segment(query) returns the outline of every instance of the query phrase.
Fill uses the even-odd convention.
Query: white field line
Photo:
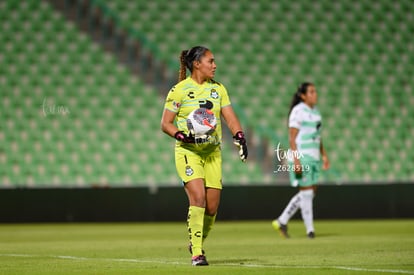
[[[359,272],[373,272],[384,273],[407,274],[414,274],[414,271],[394,269],[375,269],[355,267],[343,266],[336,266],[298,265],[272,265],[250,264],[222,263],[214,264],[214,266],[229,266],[249,268],[263,268],[286,269],[332,269],[345,270]],[[75,260],[82,261],[97,260],[113,262],[147,263],[159,264],[172,265],[190,265],[190,262],[183,262],[160,260],[147,260],[133,259],[111,258],[92,258],[82,257],[63,255],[45,255],[23,254],[0,254],[0,257],[22,257],[31,258],[44,257],[60,259]]]

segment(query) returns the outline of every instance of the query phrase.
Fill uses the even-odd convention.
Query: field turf
[[[316,236],[315,240],[307,240],[302,222],[296,219],[289,224],[291,239],[283,239],[272,229],[270,221],[236,222],[227,222],[218,220],[205,244],[206,256],[211,265],[206,267],[191,267],[190,262],[190,255],[187,249],[187,231],[184,219],[181,223],[142,223],[52,224],[0,224],[0,274],[222,274],[407,274],[414,274],[414,220],[322,221],[315,221]]]

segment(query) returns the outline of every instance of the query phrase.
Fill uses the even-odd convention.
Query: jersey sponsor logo
[[[190,99],[194,99],[194,92],[192,91],[190,91],[187,95]]]
[[[211,89],[211,91],[210,95],[213,99],[217,99],[219,96],[218,92],[214,89]]]
[[[200,108],[205,108],[210,110],[213,109],[214,104],[212,104],[214,103],[208,100],[199,100],[199,104]]]
[[[179,109],[181,105],[181,103],[175,101],[174,100],[172,104],[175,109]]]
[[[320,120],[319,122],[317,122],[316,128],[319,132],[320,127],[321,129],[322,123]]]
[[[194,174],[194,170],[189,166],[186,166],[185,171],[186,175],[189,176],[193,175]]]

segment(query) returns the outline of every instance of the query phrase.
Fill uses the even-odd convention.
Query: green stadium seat
[[[414,163],[409,153],[404,161],[400,161],[387,152],[398,152],[404,158],[400,144],[405,144],[407,149],[412,148],[410,127],[414,114],[411,107],[413,61],[411,35],[414,30],[410,14],[412,3],[407,0],[396,3],[350,2],[335,3],[331,1],[293,3],[288,1],[268,2],[241,1],[237,3],[222,1],[212,3],[179,1],[126,2],[101,0],[90,3],[105,7],[106,16],[116,16],[120,27],[138,32],[150,40],[150,46],[157,58],[170,64],[169,71],[176,73],[179,51],[196,44],[204,44],[214,50],[218,65],[217,79],[226,85],[234,103],[239,106],[245,117],[247,126],[258,136],[256,124],[269,127],[271,132],[286,136],[287,110],[296,87],[302,81],[309,80],[317,84],[320,106],[326,125],[326,145],[334,156],[333,168],[341,171],[342,180],[371,181],[412,179],[410,163]],[[108,182],[115,185],[128,180],[130,185],[163,184],[173,179],[179,184],[171,158],[173,153],[173,141],[159,131],[159,122],[163,102],[156,90],[146,86],[118,64],[116,58],[102,50],[46,2],[7,0],[0,10],[1,22],[0,88],[8,93],[2,97],[0,112],[6,122],[0,131],[5,133],[1,144],[13,142],[12,148],[0,149],[14,165],[13,172],[1,172],[0,179],[6,179],[3,184],[24,185],[51,184],[58,187],[73,183],[83,186]],[[229,147],[223,153],[226,180],[237,182],[260,181],[273,182],[274,178],[267,176],[260,166],[265,164],[258,161],[251,162],[248,167],[241,165]],[[69,107],[71,112],[67,117],[51,114],[46,117],[42,115],[41,105],[44,98]],[[157,132],[151,147],[145,145],[146,135],[136,133],[140,131]],[[72,161],[70,152],[79,152],[79,163]],[[111,150],[101,151],[104,142],[111,144]],[[25,154],[32,155],[32,162],[24,163]],[[51,156],[55,156],[57,164],[52,167]],[[360,154],[361,165],[357,165],[356,154]],[[171,145],[159,145],[159,150],[154,150],[154,143]],[[112,163],[119,155],[126,159]],[[386,168],[398,163],[393,172]],[[34,142],[31,146],[24,146],[28,139]],[[325,179],[336,180],[335,176],[327,175]],[[374,96],[376,92],[385,93],[383,97]],[[161,163],[156,161],[158,155],[163,155]],[[42,150],[47,151],[47,157],[43,157]],[[79,143],[85,148],[79,151]],[[83,167],[89,165],[87,171]]]

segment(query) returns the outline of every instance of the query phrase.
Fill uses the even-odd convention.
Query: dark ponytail
[[[186,78],[186,67],[185,56],[186,56],[188,51],[187,50],[183,50],[180,55],[180,62],[179,77],[178,81],[180,82]]]
[[[196,61],[200,61],[201,58],[209,49],[205,47],[201,46],[195,46],[188,50],[183,50],[180,55],[180,64],[179,77],[179,81],[185,80],[186,76],[186,71],[187,67],[192,73],[193,69],[193,62]]]
[[[313,85],[312,83],[308,82],[304,82],[299,86],[297,90],[293,96],[289,112],[289,117],[293,108],[302,101],[301,95],[304,94],[306,94],[308,87]]]

